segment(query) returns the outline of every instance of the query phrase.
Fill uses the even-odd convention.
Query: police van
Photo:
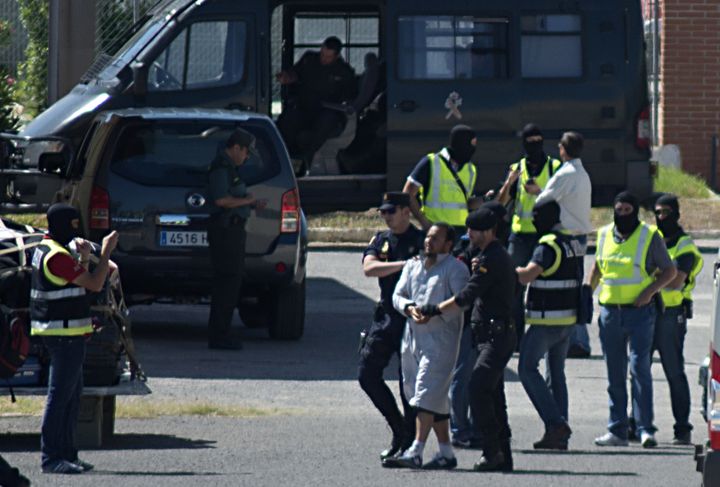
[[[21,134],[28,137],[61,136],[79,144],[94,116],[102,110],[149,106],[228,108],[262,113],[278,119],[288,96],[287,87],[280,86],[274,74],[293,65],[307,50],[318,50],[326,36],[337,36],[345,44],[341,55],[355,68],[359,93],[375,97],[347,110],[346,120],[315,155],[308,174],[298,179],[303,207],[310,212],[344,209],[365,209],[375,204],[381,191],[400,189],[412,168],[423,155],[443,147],[454,124],[466,124],[477,130],[478,193],[498,186],[511,163],[521,156],[520,128],[531,121],[539,125],[545,134],[547,153],[557,156],[556,144],[564,130],[576,130],[586,137],[583,161],[593,181],[593,203],[608,203],[620,189],[629,188],[644,197],[652,192],[648,94],[641,8],[639,0],[445,0],[167,0],[159,2],[128,34],[126,42],[114,52],[102,53],[73,90],[30,123]],[[22,184],[22,177],[17,170],[5,198],[19,204],[48,201],[47,191]],[[62,174],[63,168],[37,168],[37,162],[25,157],[20,168],[42,189],[38,169]]]

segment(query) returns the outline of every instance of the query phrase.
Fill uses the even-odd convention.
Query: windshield
[[[156,35],[165,24],[166,18],[155,18],[155,20],[151,20],[131,37],[118,51],[111,63],[106,66],[98,75],[98,79],[103,80],[111,80],[115,78],[121,70],[129,64],[146,44]]]

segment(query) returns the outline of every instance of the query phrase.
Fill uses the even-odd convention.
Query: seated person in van
[[[290,95],[285,102],[282,113],[277,124],[291,155],[302,158],[302,166],[298,172],[303,176],[316,151],[324,144],[326,140],[340,132],[346,123],[346,115],[342,111],[326,106],[330,104],[340,104],[354,99],[357,86],[354,70],[340,55],[343,43],[336,37],[327,37],[319,51],[307,51],[291,69],[280,72],[276,76],[281,85],[290,85]]]

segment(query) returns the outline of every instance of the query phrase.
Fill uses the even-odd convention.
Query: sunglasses
[[[657,209],[653,212],[657,216],[668,216],[672,214],[672,210],[666,209]]]
[[[397,209],[398,208],[394,207],[390,209],[387,209],[379,210],[379,213],[382,215],[392,215],[396,213]]]

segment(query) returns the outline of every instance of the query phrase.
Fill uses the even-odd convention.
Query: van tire
[[[272,291],[270,302],[272,303],[270,314],[269,333],[270,337],[275,340],[298,340],[302,337],[304,330],[305,310],[306,281],[304,277],[300,284],[292,284],[286,287],[277,288]]]

